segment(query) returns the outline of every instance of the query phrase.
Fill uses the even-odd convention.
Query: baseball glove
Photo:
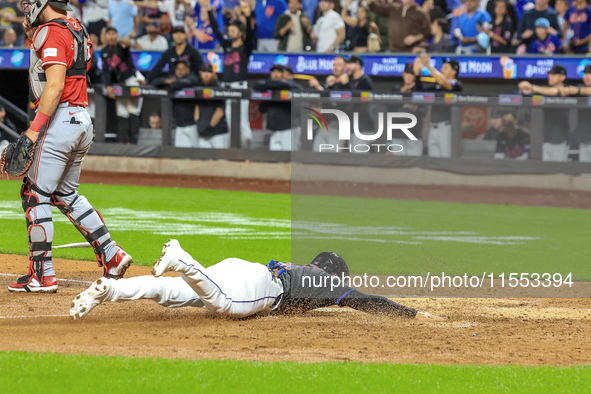
[[[10,175],[16,177],[23,176],[28,170],[32,163],[35,150],[36,144],[23,133],[22,133],[17,141],[10,144],[5,148],[0,159],[0,172],[6,172]]]

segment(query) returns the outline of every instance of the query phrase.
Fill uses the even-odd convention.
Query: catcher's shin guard
[[[51,196],[51,204],[56,207],[65,215],[84,237],[94,250],[98,266],[104,268],[106,276],[107,273],[105,248],[113,242],[109,232],[100,213],[90,206],[86,199],[75,192],[67,194],[56,193]],[[83,220],[90,217],[92,215],[96,215],[95,219],[95,229],[91,231],[86,227],[81,224]],[[71,199],[70,204],[66,201]],[[81,210],[82,213],[76,212]]]
[[[45,268],[51,269],[51,264],[46,268],[46,263],[51,262],[52,254],[53,225],[49,200],[49,195],[35,186],[28,177],[25,177],[21,189],[22,206],[25,213],[30,254],[29,259],[29,271],[27,280],[30,282],[35,276],[41,283],[45,275]]]

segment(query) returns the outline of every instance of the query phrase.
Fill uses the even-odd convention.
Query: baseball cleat
[[[416,319],[420,321],[437,322],[441,322],[446,321],[449,319],[447,317],[443,317],[434,315],[424,312],[417,312],[415,319]]]
[[[161,257],[154,263],[152,273],[156,277],[160,277],[163,273],[176,270],[178,262],[177,258],[180,253],[184,252],[179,243],[177,239],[169,239],[169,241],[164,244]]]
[[[88,289],[76,296],[71,305],[70,314],[74,320],[81,318],[87,314],[95,307],[103,302],[108,290],[110,279],[106,278],[100,278],[93,283]]]
[[[58,287],[55,275],[51,276],[44,276],[40,282],[36,275],[30,276],[26,275],[17,279],[17,281],[9,284],[8,290],[12,292],[20,292],[43,293],[53,293],[57,292]]]
[[[133,262],[132,257],[124,251],[121,247],[117,246],[118,250],[111,260],[104,265],[105,273],[104,277],[109,278],[117,279],[122,278],[125,273],[129,267]]]

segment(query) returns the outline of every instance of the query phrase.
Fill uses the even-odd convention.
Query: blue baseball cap
[[[544,18],[539,18],[535,20],[534,25],[535,27],[539,27],[550,28],[550,23],[548,19]]]

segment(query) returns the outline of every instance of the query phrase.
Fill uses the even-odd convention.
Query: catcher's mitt
[[[23,133],[22,133],[17,141],[10,144],[5,148],[0,159],[0,172],[6,172],[10,175],[16,177],[23,176],[28,170],[32,163],[36,144]]]

